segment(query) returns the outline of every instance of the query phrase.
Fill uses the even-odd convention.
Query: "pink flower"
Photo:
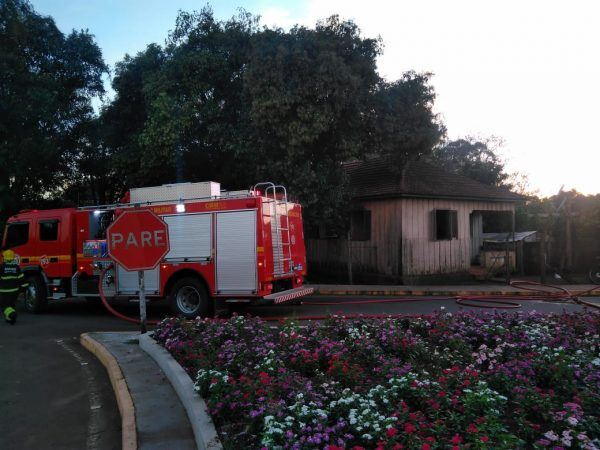
[[[404,426],[404,431],[408,434],[410,434],[414,432],[416,428],[415,427],[412,423],[406,423]]]
[[[392,437],[396,435],[397,433],[397,429],[393,427],[386,429],[386,434],[388,437]]]

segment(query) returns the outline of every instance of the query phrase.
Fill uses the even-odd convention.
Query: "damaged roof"
[[[394,170],[390,161],[384,158],[377,158],[369,160],[344,163],[344,167],[349,177],[350,185],[354,193],[354,198],[361,199],[407,197],[414,198],[432,198],[518,202],[525,201],[527,197],[502,188],[486,185],[465,176],[448,172],[443,169],[422,160],[411,161],[405,164],[402,170]]]

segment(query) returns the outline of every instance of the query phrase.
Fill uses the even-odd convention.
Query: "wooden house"
[[[311,271],[345,273],[348,269],[360,280],[412,283],[436,282],[466,277],[472,265],[478,264],[483,238],[483,220],[486,215],[504,216],[504,231],[514,231],[514,213],[516,204],[525,200],[524,196],[502,189],[486,185],[466,177],[450,173],[421,160],[408,162],[401,171],[394,171],[384,158],[349,163],[345,165],[353,195],[353,205],[349,238],[329,237],[321,231],[319,238],[307,238],[307,257]]]

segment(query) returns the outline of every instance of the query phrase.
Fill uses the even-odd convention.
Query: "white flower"
[[[559,440],[559,436],[553,431],[552,430],[545,433],[544,436],[551,441],[557,441]]]
[[[574,426],[578,424],[578,419],[572,416],[568,418],[567,421],[570,425]]]

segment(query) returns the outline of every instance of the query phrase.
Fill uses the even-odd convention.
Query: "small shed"
[[[469,178],[451,173],[422,160],[408,162],[401,171],[394,170],[388,159],[379,158],[348,163],[345,167],[353,195],[350,238],[329,237],[322,231],[318,237],[307,238],[307,254],[311,270],[344,272],[348,267],[358,279],[387,282],[421,283],[468,277],[470,266],[478,262],[483,240],[483,216],[490,213],[504,216],[507,224],[514,223],[515,204],[525,200],[524,196],[499,188],[483,184]],[[510,224],[504,230],[512,232]]]
[[[511,270],[517,271],[522,275],[526,274],[538,273],[539,265],[539,244],[537,231],[522,231],[513,233],[508,232],[490,233],[483,233],[482,236],[483,241],[480,254],[480,265],[492,273],[501,266],[505,265],[506,255],[509,255]]]

